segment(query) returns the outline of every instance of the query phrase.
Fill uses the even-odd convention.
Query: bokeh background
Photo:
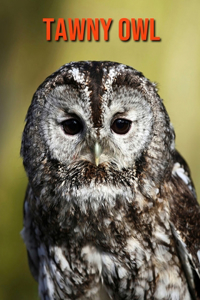
[[[21,136],[24,125],[24,119],[33,94],[41,82],[54,71],[67,62],[81,60],[112,60],[127,64],[141,71],[150,79],[158,83],[159,93],[163,99],[175,128],[177,137],[176,142],[177,147],[190,165],[197,192],[200,198],[200,162],[199,158],[200,140],[200,90],[199,86],[200,78],[200,0],[189,1],[185,0],[169,1],[151,0],[125,0],[121,1],[115,0],[76,0],[70,1],[24,0],[12,1],[2,0],[0,10],[1,49],[0,62],[0,72],[1,76],[0,85],[0,300],[31,300],[38,299],[37,292],[37,285],[31,276],[28,267],[25,247],[19,234],[22,227],[22,208],[27,180],[19,153],[20,151]],[[46,41],[45,25],[41,20],[48,17],[55,18],[101,18],[114,20],[110,32],[110,42],[104,42],[102,32],[100,41],[82,42]],[[134,18],[154,18],[156,22],[156,35],[161,36],[162,42],[135,42],[131,38],[129,42],[121,42],[118,37],[118,20],[125,17],[129,19]],[[54,23],[52,37],[54,38],[56,27]]]

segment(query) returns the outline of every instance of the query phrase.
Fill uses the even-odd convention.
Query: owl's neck
[[[124,186],[102,185],[79,188],[80,189],[73,189],[59,197],[56,204],[47,202],[48,197],[38,200],[41,209],[39,211],[32,206],[32,210],[36,221],[40,225],[40,229],[44,234],[44,236],[51,237],[53,240],[55,235],[57,240],[63,241],[75,239],[81,241],[95,242],[98,247],[105,247],[110,246],[110,237],[113,236],[113,241],[117,239],[119,247],[123,247],[123,240],[129,238],[130,233],[141,226],[144,227],[144,232],[148,232],[145,228],[147,228],[154,217],[154,211],[163,204],[153,200],[158,195],[158,189],[149,186],[149,192],[152,196],[152,199],[145,198],[137,189],[137,184],[136,180],[132,186]]]

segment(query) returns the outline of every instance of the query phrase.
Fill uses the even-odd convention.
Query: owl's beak
[[[94,146],[94,151],[95,163],[97,167],[99,164],[99,159],[102,152],[102,148],[98,142],[96,142]]]

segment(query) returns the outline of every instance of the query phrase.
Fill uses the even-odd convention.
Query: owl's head
[[[42,173],[51,179],[53,170],[57,174],[57,178],[63,178],[69,170],[80,170],[89,168],[87,175],[91,180],[97,176],[99,170],[107,170],[106,176],[108,177],[112,170],[121,173],[130,170],[137,174],[150,172],[158,181],[166,171],[168,167],[171,153],[174,148],[174,133],[165,109],[157,92],[155,84],[150,82],[143,74],[128,66],[113,62],[85,61],[87,62],[73,62],[63,66],[44,81],[35,93],[27,115],[21,152],[24,159],[24,164],[30,180],[39,184],[37,174]]]

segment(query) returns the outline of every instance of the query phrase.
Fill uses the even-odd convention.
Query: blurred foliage
[[[178,149],[189,163],[198,195],[200,196],[200,162],[199,158],[200,140],[199,132],[200,124],[200,91],[199,87],[200,73],[200,20],[199,16],[200,6],[199,0],[188,1],[184,0],[172,1],[119,0],[101,1],[94,0],[54,1],[40,0],[30,1],[10,1],[2,0],[0,12],[1,46],[0,64],[1,68],[0,93],[1,108],[0,113],[0,132],[1,136],[0,157],[0,234],[1,238],[0,257],[0,300],[37,299],[37,285],[31,277],[28,267],[25,247],[19,234],[22,227],[22,208],[27,180],[19,153],[20,151],[21,135],[24,125],[24,119],[33,94],[40,83],[50,74],[62,65],[70,61],[85,60],[112,60],[127,64],[143,72],[145,76],[158,83],[159,93],[163,99],[175,128],[177,136],[176,144]],[[96,18],[113,19],[109,42],[103,41],[103,32],[101,32],[101,41],[82,42],[46,41],[45,25],[41,20],[48,17],[59,18]],[[154,18],[156,22],[156,35],[161,36],[162,42],[135,42],[131,39],[127,42],[120,41],[118,37],[118,20],[124,18]],[[53,24],[53,37],[57,25]]]

